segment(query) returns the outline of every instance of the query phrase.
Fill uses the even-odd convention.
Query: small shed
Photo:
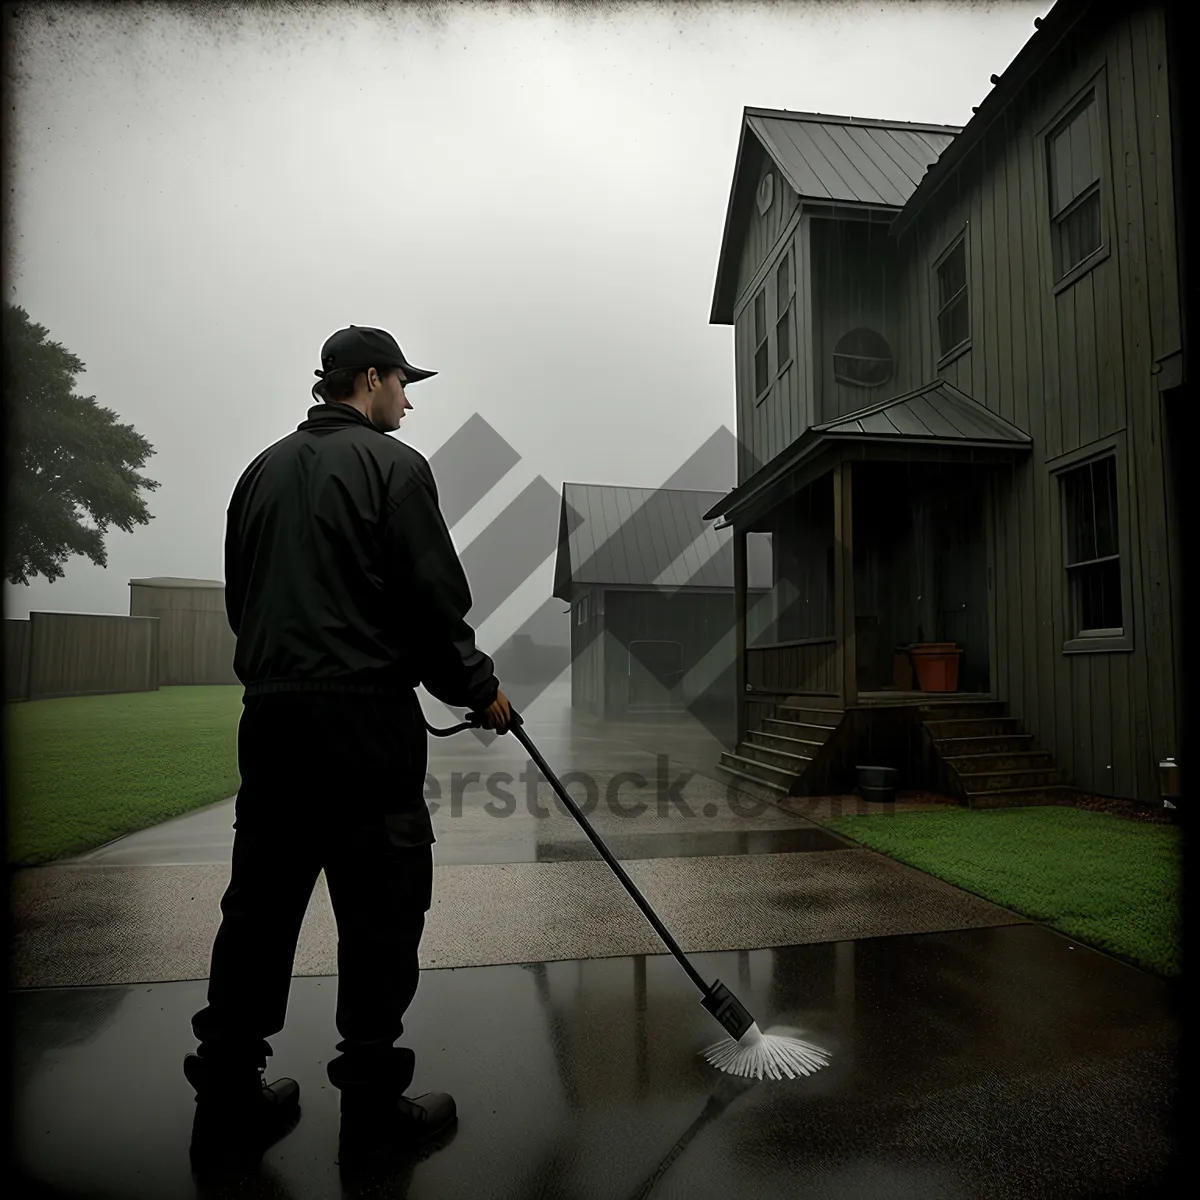
[[[222,581],[168,577],[130,579],[130,615],[159,618],[159,682],[161,686],[181,686],[238,683],[233,667],[235,640],[225,612],[225,586]]]
[[[719,492],[563,483],[553,595],[571,607],[571,705],[602,717],[682,709],[707,716],[734,711],[736,639],[733,542],[731,530],[718,530],[703,514],[721,498]],[[769,594],[772,578],[770,534],[748,536],[747,581],[749,593]]]

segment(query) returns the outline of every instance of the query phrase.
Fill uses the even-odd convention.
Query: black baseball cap
[[[322,369],[314,372],[322,380],[332,373],[348,370],[357,372],[372,368],[398,367],[403,370],[407,384],[434,376],[438,372],[417,368],[408,362],[394,337],[382,329],[352,325],[333,334],[327,340],[321,350]],[[319,385],[314,385],[314,395]]]

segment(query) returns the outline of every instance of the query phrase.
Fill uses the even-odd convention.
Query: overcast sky
[[[4,588],[7,616],[42,610],[127,613],[129,578],[162,575],[221,579],[225,503],[245,464],[304,418],[323,339],[350,322],[386,327],[412,362],[441,374],[413,388],[402,436],[427,456],[477,412],[521,454],[521,462],[453,531],[459,549],[538,474],[558,489],[564,480],[655,487],[722,425],[734,430],[733,330],[707,321],[744,105],[962,125],[1052,5],[914,3],[600,7],[578,16],[551,9],[392,6],[382,13],[345,5],[243,10],[205,24],[185,7],[147,8],[141,16],[51,4],[25,7],[16,33],[17,117],[9,179],[16,192],[9,296],[87,365],[77,387],[133,424],[154,446],[150,526],[110,533],[108,570],[72,558],[61,581]],[[550,563],[481,632],[481,644],[496,645],[550,594]]]

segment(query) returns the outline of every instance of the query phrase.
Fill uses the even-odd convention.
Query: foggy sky
[[[803,4],[601,8],[584,17],[550,9],[395,6],[385,14],[344,5],[232,13],[211,23],[172,8],[131,15],[50,4],[26,7],[15,34],[17,120],[8,175],[15,194],[8,296],[88,366],[77,385],[150,440],[151,525],[109,534],[107,571],[74,557],[61,581],[5,588],[5,615],[25,617],[31,609],[127,613],[130,577],[165,575],[221,579],[225,504],[245,464],[304,419],[322,341],[350,322],[389,328],[412,363],[441,372],[408,392],[413,406],[400,435],[427,456],[477,412],[521,454],[521,462],[453,531],[459,550],[534,478],[655,487],[720,427],[735,430],[732,329],[707,323],[744,105],[962,125],[1052,5],[1042,4]],[[481,645],[497,644],[550,594],[553,560],[481,628]]]

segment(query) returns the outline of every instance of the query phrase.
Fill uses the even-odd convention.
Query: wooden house
[[[687,710],[709,719],[727,708],[733,720],[735,620],[733,534],[715,529],[703,514],[721,499],[721,493],[667,488],[650,489],[565,483],[562,490],[553,595],[570,605],[572,706],[604,718],[640,713]],[[770,546],[767,539],[750,537],[747,552],[747,591],[756,598],[770,595]],[[762,631],[751,625],[752,639]]]
[[[776,636],[757,645],[738,621],[738,749],[722,761],[729,773],[792,794],[853,787],[853,763],[888,758],[912,785],[935,786],[974,806],[1052,802],[1067,787],[1150,802],[1159,796],[1158,761],[1179,754],[1180,515],[1170,446],[1184,377],[1177,223],[1182,220],[1177,87],[1170,65],[1169,5],[1112,6],[1060,0],[962,128],[749,108],[744,111],[710,320],[734,327],[739,483],[704,515],[735,532],[739,612],[744,612],[746,535],[773,533]],[[946,644],[959,673],[954,693],[919,690],[909,677],[914,645],[931,662]]]

